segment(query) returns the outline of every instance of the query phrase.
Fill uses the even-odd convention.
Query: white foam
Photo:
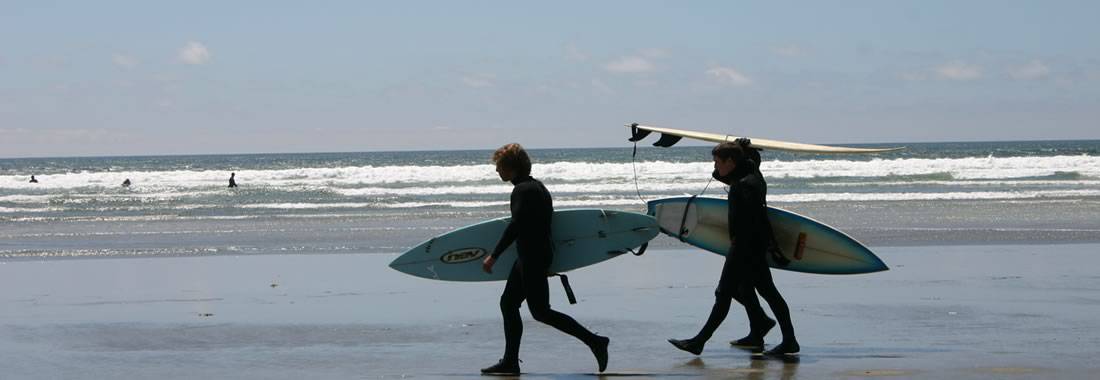
[[[17,203],[46,203],[50,200],[51,196],[49,195],[24,195],[21,194],[17,195],[12,195],[0,196],[0,202]]]
[[[890,193],[814,193],[769,195],[767,199],[771,202],[819,202],[842,201],[919,201],[942,200],[1000,200],[1083,197],[1100,197],[1100,190],[1053,190],[1051,191],[1017,191],[995,192],[945,192],[923,193],[906,192]]]
[[[434,201],[412,202],[393,202],[387,203],[383,202],[341,203],[268,203],[237,206],[241,208],[258,209],[280,209],[291,210],[324,209],[401,208],[449,207],[454,208],[488,208],[492,207],[507,208],[509,201],[502,200],[500,201]],[[595,199],[555,199],[554,203],[555,207],[579,207],[605,205],[624,205],[635,204],[641,206],[642,202],[636,198],[608,197]]]
[[[510,194],[513,186],[501,184],[502,185],[418,187],[405,187],[401,188],[377,187],[354,188],[350,189],[336,188],[331,190],[336,193],[347,196],[389,196],[393,195],[402,196],[447,195],[469,194],[476,195]],[[634,182],[626,183],[590,183],[546,184],[547,189],[553,194],[562,194],[583,193],[590,194],[634,192],[637,188],[642,191],[663,192],[696,192],[706,186],[707,181],[698,181],[694,182],[662,183],[639,183],[636,188]]]
[[[875,159],[868,161],[828,160],[786,161],[765,161],[762,169],[767,177],[780,178],[853,177],[878,177],[928,175],[946,173],[957,179],[1008,179],[1047,176],[1068,172],[1076,172],[1087,177],[1100,178],[1100,157],[1080,155],[1076,156],[982,158],[908,159]]]
[[[304,209],[320,209],[343,208],[370,208],[379,207],[378,203],[304,203],[273,203],[251,204],[234,206],[238,208],[253,209],[293,209],[297,210]]]
[[[921,180],[917,181],[887,181],[877,182],[867,181],[845,182],[834,182],[812,183],[807,186],[821,187],[856,187],[885,186],[896,187],[920,185],[928,185],[962,187],[979,186],[992,187],[996,186],[1003,187],[1032,186],[1100,186],[1100,180],[1067,180],[1063,181],[1051,180],[979,180],[957,181]]]

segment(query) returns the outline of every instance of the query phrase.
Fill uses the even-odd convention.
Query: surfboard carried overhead
[[[659,234],[657,222],[652,216],[630,212],[596,209],[567,209],[555,211],[552,220],[551,232],[554,246],[554,258],[548,274],[562,273],[604,261],[635,250]],[[412,248],[391,262],[390,267],[404,273],[423,278],[450,281],[491,281],[506,280],[517,255],[514,243],[499,258],[491,275],[482,271],[482,261],[486,255],[491,254],[511,218],[506,217],[491,220],[468,226],[434,237]]]
[[[790,211],[768,206],[768,215],[779,247],[790,262],[784,266],[778,263],[769,255],[768,260],[770,267],[799,272],[823,274],[861,274],[888,270],[887,265],[865,246],[842,232],[822,223]],[[685,196],[659,199],[648,202],[648,213],[656,218],[663,233],[695,246],[720,255],[726,255],[731,245],[728,232],[728,201],[722,198]]]
[[[694,139],[718,143],[729,141],[733,141],[742,136],[737,136],[668,128],[664,128],[635,124],[625,125],[632,130],[632,136],[629,140],[634,142],[639,141],[653,132],[661,133],[662,137],[653,145],[663,147],[670,147],[684,137]],[[765,150],[769,149],[805,153],[863,154],[889,152],[904,149],[903,147],[881,148],[864,148],[832,146],[798,143],[756,138],[751,138],[751,147]]]

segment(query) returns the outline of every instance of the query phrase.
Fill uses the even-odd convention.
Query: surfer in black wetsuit
[[[130,179],[128,178],[124,180],[121,185],[123,187],[130,187],[132,183]]]
[[[783,336],[783,342],[764,354],[769,355],[783,355],[797,353],[800,349],[794,334],[788,306],[774,285],[766,259],[768,248],[773,239],[766,213],[766,184],[755,162],[751,158],[755,152],[747,152],[749,140],[740,138],[737,143],[725,142],[711,150],[715,165],[714,177],[730,186],[728,197],[729,211],[728,219],[731,248],[727,254],[718,286],[715,293],[715,303],[705,325],[695,337],[683,340],[669,339],[670,343],[679,348],[697,355],[701,353],[706,342],[727,316],[733,298],[745,307],[750,323],[750,333],[746,337],[730,343],[735,345],[750,348],[757,352],[762,351],[766,334],[776,323],[764,313],[756,296],[756,291],[767,301],[779,322]]]
[[[510,200],[512,218],[492,254],[483,259],[483,269],[490,273],[498,257],[515,241],[518,256],[512,267],[500,300],[506,343],[504,356],[494,365],[480,370],[486,374],[519,374],[519,349],[523,328],[519,310],[525,299],[531,315],[537,320],[575,337],[585,343],[595,355],[600,373],[606,369],[609,339],[592,333],[569,316],[551,309],[547,279],[549,267],[553,259],[553,248],[550,234],[553,209],[551,195],[541,182],[530,176],[531,163],[528,155],[519,144],[507,144],[493,153],[492,160],[501,179],[514,185]]]
[[[228,187],[230,188],[234,188],[238,187],[235,181],[235,172],[232,172],[230,177]]]
[[[34,177],[36,176],[32,175],[29,181],[29,183],[38,183],[38,180]]]

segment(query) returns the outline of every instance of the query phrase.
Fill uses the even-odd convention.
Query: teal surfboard
[[[551,232],[554,246],[554,258],[548,274],[562,273],[604,261],[634,250],[656,236],[659,232],[656,220],[650,216],[638,213],[597,209],[568,209],[555,211],[552,218]],[[482,261],[495,247],[511,219],[506,217],[467,226],[432,238],[408,250],[390,263],[391,268],[410,275],[430,279],[450,281],[491,281],[506,280],[517,255],[514,243],[499,258],[491,274],[483,272]]]
[[[817,221],[790,211],[768,206],[768,213],[779,248],[790,262],[786,265],[780,265],[769,255],[769,265],[774,268],[799,272],[823,274],[861,274],[888,270],[887,265],[865,246],[843,232]],[[689,196],[658,199],[648,202],[648,213],[656,218],[663,233],[705,250],[722,255],[727,253],[731,244],[728,233],[728,200],[719,198]]]

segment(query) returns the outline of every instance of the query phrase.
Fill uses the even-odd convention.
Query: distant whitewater
[[[0,159],[0,257],[59,257],[309,252],[397,252],[435,233],[476,220],[506,215],[509,185],[499,181],[485,151],[410,152],[98,158]],[[979,241],[994,241],[1025,236],[1042,240],[1088,240],[1099,221],[1078,212],[1097,209],[1100,202],[1100,142],[1094,141],[912,144],[905,151],[874,155],[805,155],[765,152],[762,169],[768,182],[770,204],[807,212],[876,243],[932,243],[978,228]],[[669,149],[641,148],[632,160],[630,148],[532,150],[534,176],[545,182],[559,208],[596,207],[642,211],[643,200],[685,194],[724,195],[722,184],[708,181],[712,168],[707,147],[678,147]],[[227,189],[229,173],[234,171],[239,188]],[[913,217],[929,217],[927,223],[914,223]],[[128,178],[134,183],[126,189],[119,184]],[[27,183],[32,174],[40,183]],[[915,238],[898,238],[912,232]]]

